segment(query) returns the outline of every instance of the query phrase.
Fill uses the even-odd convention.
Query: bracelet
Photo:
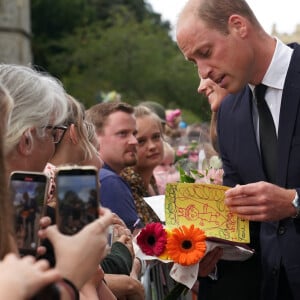
[[[67,289],[70,293],[71,297],[75,300],[79,300],[80,299],[79,292],[75,285],[72,282],[65,278],[63,278],[62,282],[63,284]]]

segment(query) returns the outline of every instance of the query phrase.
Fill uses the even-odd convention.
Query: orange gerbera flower
[[[173,229],[171,235],[167,239],[166,249],[171,259],[176,263],[186,266],[191,265],[196,263],[204,256],[206,249],[206,245],[205,241],[206,237],[204,231],[191,225],[189,228],[183,225],[181,227]]]

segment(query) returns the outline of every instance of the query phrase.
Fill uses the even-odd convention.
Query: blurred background
[[[0,62],[33,65],[40,70],[44,70],[59,78],[63,83],[67,91],[84,103],[87,108],[97,102],[112,100],[116,97],[134,105],[142,101],[154,101],[160,103],[167,109],[181,108],[183,121],[189,124],[197,122],[207,122],[210,118],[210,110],[205,97],[198,94],[197,89],[199,82],[197,72],[193,65],[186,62],[176,44],[174,37],[174,24],[179,11],[186,1],[140,0],[0,0]],[[294,32],[287,34],[280,34],[274,25],[272,30],[286,42],[300,40],[300,27],[296,27]],[[154,7],[161,11],[154,11]]]

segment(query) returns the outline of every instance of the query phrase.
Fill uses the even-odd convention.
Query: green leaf
[[[195,179],[187,174],[180,166],[179,168],[180,178],[180,182],[183,183],[194,183],[195,181]]]
[[[177,283],[175,286],[170,292],[164,299],[165,300],[174,300],[179,298],[179,296],[188,291],[188,288],[184,285],[180,283]]]

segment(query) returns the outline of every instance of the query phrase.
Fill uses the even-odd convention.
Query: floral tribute
[[[170,235],[167,240],[166,249],[168,254],[173,261],[180,264],[184,266],[188,266],[197,263],[204,256],[206,249],[206,245],[205,241],[206,237],[203,230],[196,228],[192,224],[189,228],[183,225],[183,226],[173,229]]]
[[[161,223],[148,223],[141,231],[137,238],[137,243],[143,253],[148,255],[160,257],[167,257],[176,263],[186,266],[198,263],[205,253],[206,249],[206,237],[204,231],[198,228],[195,228],[193,224],[189,227],[183,225],[168,232]]]
[[[153,256],[159,256],[164,252],[166,243],[167,241],[167,233],[163,227],[164,226],[160,223],[149,223],[142,229],[140,233],[137,237],[137,242],[140,248],[145,254]]]

